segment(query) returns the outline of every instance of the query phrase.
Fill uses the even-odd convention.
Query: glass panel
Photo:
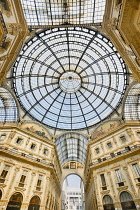
[[[98,123],[114,112],[118,115],[117,109],[125,92],[127,81],[127,71],[124,62],[120,57],[112,43],[103,35],[98,32],[91,29],[80,27],[71,27],[67,28],[54,28],[38,33],[30,40],[26,42],[17,60],[13,69],[13,85],[15,88],[15,92],[23,108],[25,109],[26,113],[30,115],[43,124],[56,128],[68,130],[77,129],[85,129]],[[30,8],[32,8],[33,1],[30,2]],[[5,111],[3,108],[3,115],[5,115]],[[89,1],[84,1],[85,4]]]
[[[106,186],[106,183],[104,174],[102,174],[101,173],[100,178],[101,176],[102,186]]]
[[[137,177],[140,177],[140,169],[137,163],[131,165],[133,166],[133,167]]]
[[[122,182],[123,182],[121,174],[119,169],[115,170],[115,171],[117,178],[117,179],[119,183]]]
[[[70,1],[64,0],[56,0],[52,1],[52,0],[48,1],[42,0],[21,0],[22,5],[24,14],[28,25],[35,28],[35,27],[40,28],[47,25],[54,26],[62,25],[67,24],[65,25],[74,24],[96,24],[100,25],[103,19],[103,17],[105,9],[105,0],[68,0]]]
[[[85,163],[86,156],[87,144],[87,139],[83,136],[79,134],[75,133],[67,133],[58,138],[56,142],[57,149],[59,157],[61,164],[65,164],[66,162],[74,160],[75,161],[77,161],[83,164]]]
[[[18,119],[18,113],[16,103],[13,97],[9,91],[3,88],[0,88],[0,122],[16,122]]]
[[[140,84],[135,84],[131,89],[128,94],[125,102],[124,112],[124,116],[126,120],[140,120],[140,99],[139,101],[140,97],[139,98],[140,94]]]
[[[109,195],[105,195],[103,198],[103,204],[113,204],[113,200],[112,199]]]
[[[131,194],[127,192],[125,191],[121,193],[120,198],[121,202],[128,201],[132,201],[133,199],[131,195],[129,195]]]

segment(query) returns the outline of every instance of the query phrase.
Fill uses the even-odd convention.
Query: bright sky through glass
[[[117,109],[125,92],[127,81],[127,71],[123,60],[120,56],[111,42],[105,36],[94,30],[81,27],[75,27],[67,28],[54,28],[38,33],[30,40],[26,42],[18,57],[14,67],[13,80],[14,89],[19,100],[22,106],[26,111],[25,115],[28,114],[42,123],[54,128],[70,130],[87,128],[100,122],[114,112],[118,115]]]
[[[87,139],[83,136],[77,133],[73,133],[67,133],[59,137],[56,141],[56,145],[60,162],[63,166],[66,162],[73,161],[77,161],[84,165],[85,163],[86,158],[87,144]]]
[[[24,14],[28,25],[34,27],[40,28],[43,26],[56,26],[64,24],[101,24],[103,17],[105,9],[105,0],[52,0],[48,1],[44,0],[21,0],[22,5]]]
[[[70,174],[72,175],[67,176],[68,188],[80,188],[81,179],[78,175],[74,174]]]
[[[16,122],[18,119],[18,113],[17,106],[15,100],[9,91],[4,88],[1,87],[0,90],[0,122],[6,123],[4,122]]]

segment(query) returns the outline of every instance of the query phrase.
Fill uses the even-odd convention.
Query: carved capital
[[[7,59],[8,57],[9,56],[5,55],[0,57],[0,61],[3,61]],[[5,50],[4,48],[0,48],[0,53],[6,51]],[[3,51],[3,50],[4,50],[5,51]]]
[[[30,141],[30,137],[29,137],[26,142],[26,145],[28,145]]]
[[[0,85],[2,86],[6,86],[7,84],[6,78],[1,78],[0,81]]]
[[[1,10],[3,14],[5,14],[8,18],[12,15],[11,11],[5,10],[2,8]]]
[[[20,169],[20,167],[16,167],[15,170],[17,173]]]
[[[2,183],[0,183],[0,187],[4,188],[5,186],[6,188],[6,184]]]
[[[124,49],[122,53],[124,56],[135,56],[134,52],[132,50]]]
[[[17,35],[17,34],[22,32],[22,28],[20,24],[16,23],[8,23],[6,24],[8,32],[8,33],[12,35]]]
[[[122,168],[126,171],[128,171],[128,167],[126,166],[125,166]]]
[[[107,22],[108,29],[109,27],[110,31],[112,28],[112,30],[116,30],[117,24],[118,19],[117,18],[113,18],[111,19]]]
[[[123,191],[128,189],[128,186],[123,186],[116,189],[120,192],[121,191]]]
[[[117,142],[114,136],[112,138],[115,144],[117,144]]]
[[[33,192],[37,195],[41,195],[42,193],[42,191],[40,191],[34,190]]]
[[[134,135],[131,129],[130,128],[125,130],[127,131],[127,132],[130,137],[134,136]]]
[[[105,191],[101,191],[102,196],[103,195],[106,195],[110,193],[110,190],[103,190]]]
[[[26,190],[25,188],[21,187],[15,187],[16,192],[17,191],[21,191],[22,192]]]
[[[16,132],[17,131],[12,131],[9,136],[9,140],[10,140],[15,136]]]
[[[110,176],[111,174],[110,170],[109,172],[106,173]]]
[[[3,54],[6,50],[6,48],[0,47],[0,54]],[[8,57],[5,55],[0,57],[0,61],[2,61],[6,59]]]

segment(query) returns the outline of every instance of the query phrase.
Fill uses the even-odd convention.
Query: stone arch
[[[132,210],[136,210],[136,207],[134,202],[133,199],[132,195],[128,192],[126,191],[124,191],[120,193],[120,200],[122,208],[122,210],[130,210],[128,209]]]
[[[66,170],[65,173],[63,169],[62,178],[62,184],[66,178],[67,177],[70,175],[73,175],[74,174],[80,177],[84,184],[84,174],[82,173],[79,172],[81,171],[75,170],[77,171],[73,170],[74,171],[70,170]]]
[[[34,195],[30,200],[28,208],[28,210],[39,210],[40,208],[40,203],[41,201],[39,196],[38,195]]]
[[[69,209],[71,208],[76,210],[77,209],[86,209],[84,208],[85,204],[85,197],[84,199],[85,190],[84,183],[82,177],[80,176],[76,173],[69,173],[65,178],[63,181],[62,188],[62,209]],[[80,196],[80,201],[79,198],[79,194]]]
[[[12,209],[16,210],[20,210],[22,203],[23,199],[23,195],[19,192],[16,192],[10,197],[6,210],[14,210]]]
[[[0,109],[1,113],[0,118],[0,123],[15,122],[17,122],[19,120],[19,116],[17,103],[12,93],[7,89],[3,87],[0,87]]]
[[[115,210],[115,209],[114,205],[113,200],[110,195],[104,195],[103,199],[102,199],[104,210]]]

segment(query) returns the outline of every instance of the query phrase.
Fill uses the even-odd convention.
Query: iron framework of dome
[[[25,115],[28,114],[40,122],[53,128],[70,130],[75,129],[82,129],[87,128],[96,124],[108,117],[111,114],[115,112],[117,114],[117,109],[123,97],[127,83],[127,70],[124,62],[109,39],[108,39],[97,31],[91,29],[80,27],[64,28],[54,28],[35,34],[35,36],[25,44],[18,57],[15,63],[13,74],[13,86],[16,93],[17,97],[25,111]]]

